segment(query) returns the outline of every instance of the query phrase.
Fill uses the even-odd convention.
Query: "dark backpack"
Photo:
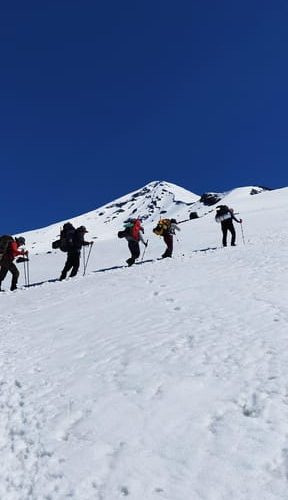
[[[63,225],[63,227],[60,232],[60,239],[56,240],[57,241],[52,242],[52,248],[55,249],[59,249],[64,252],[66,252],[74,247],[74,239],[75,231],[76,231],[74,227],[71,223],[68,222]]]
[[[7,253],[9,246],[10,243],[14,241],[13,237],[9,235],[4,235],[0,236],[0,262],[5,254]]]
[[[131,236],[131,227],[125,227],[125,229],[118,232],[118,238],[120,238],[121,239],[126,237],[127,236]]]
[[[72,224],[68,222],[64,224],[62,229],[60,233],[60,240],[59,247],[61,251],[66,252],[71,249],[73,248],[75,231],[77,231],[76,230]]]
[[[215,218],[216,222],[220,223],[221,222],[222,222],[231,218],[231,212],[228,206],[224,205],[221,205],[216,209],[217,211]]]

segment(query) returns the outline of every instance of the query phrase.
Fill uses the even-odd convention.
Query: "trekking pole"
[[[83,277],[85,273],[85,257],[86,259],[85,250],[85,246],[82,246],[83,258]]]
[[[144,257],[148,244],[148,241],[150,240],[147,240],[144,250],[142,255],[141,262],[143,261]]]
[[[29,257],[26,263],[27,269],[26,267],[27,273],[28,288],[30,285],[30,264]]]
[[[27,288],[27,276],[26,265],[25,260],[23,260],[24,276],[25,285]]]
[[[244,246],[245,244],[244,232],[243,229],[242,222],[240,223],[241,227],[242,239]]]
[[[92,244],[90,244],[90,248],[88,254],[84,267],[83,276],[87,273],[86,272],[87,267],[91,252],[92,248]],[[83,248],[84,250],[84,247]]]

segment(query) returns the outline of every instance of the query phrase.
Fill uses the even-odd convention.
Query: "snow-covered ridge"
[[[75,226],[85,225],[89,232],[89,239],[101,240],[114,239],[119,229],[121,229],[125,220],[130,217],[141,217],[146,225],[150,227],[161,217],[173,217],[179,220],[188,219],[190,213],[196,211],[200,217],[211,211],[210,207],[220,200],[242,197],[249,197],[253,188],[261,192],[261,189],[252,186],[233,190],[227,193],[212,193],[215,199],[211,201],[211,193],[200,196],[174,184],[163,181],[154,181],[139,189],[127,194],[101,207],[82,215],[69,219]],[[52,241],[58,237],[60,228],[66,220],[47,227],[25,233],[27,245],[31,251],[37,253],[50,251]],[[209,200],[207,204],[207,195]]]

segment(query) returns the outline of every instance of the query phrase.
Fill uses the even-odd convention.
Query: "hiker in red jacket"
[[[9,270],[12,274],[12,278],[10,290],[12,291],[17,289],[17,284],[19,276],[19,271],[13,261],[16,257],[20,255],[24,255],[28,256],[28,250],[19,250],[19,246],[25,245],[25,238],[20,236],[13,239],[8,243],[7,248],[1,260],[0,265],[1,266],[0,271],[0,291],[1,289],[1,285],[7,274]]]
[[[132,222],[132,226],[130,230],[130,234],[126,234],[126,240],[128,241],[128,245],[131,255],[131,257],[126,260],[127,263],[129,267],[135,263],[135,260],[139,258],[140,254],[140,248],[139,244],[140,240],[146,247],[147,243],[145,242],[143,237],[141,233],[144,233],[144,230],[141,224],[141,219],[137,219]]]
[[[139,258],[140,254],[140,248],[139,244],[140,240],[146,247],[148,242],[145,242],[141,233],[144,233],[144,230],[141,224],[141,219],[128,219],[124,225],[125,229],[118,232],[118,238],[124,238],[127,240],[129,249],[132,256],[126,260],[129,267],[135,263],[135,260]]]

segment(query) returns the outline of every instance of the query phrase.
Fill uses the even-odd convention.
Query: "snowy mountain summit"
[[[140,217],[145,225],[152,226],[161,218],[172,217],[179,221],[189,219],[191,212],[196,212],[199,217],[203,216],[213,210],[213,206],[232,193],[239,190],[223,193],[205,193],[200,196],[174,184],[163,181],[154,181],[139,189],[121,197],[107,204],[88,213],[69,219],[76,226],[85,225],[89,231],[92,238],[103,240],[104,239],[114,239],[117,233],[127,219],[135,217]],[[51,241],[59,235],[60,228],[66,220],[42,229],[26,233],[29,248],[36,252],[47,251],[51,248]],[[245,198],[252,194],[262,192],[264,188],[253,187],[240,188],[240,191]],[[208,209],[212,206],[212,210]]]
[[[164,181],[156,181],[148,184],[142,188],[132,192],[86,214],[69,219],[76,226],[85,225],[94,238],[106,239],[114,238],[118,231],[122,227],[125,220],[135,217],[140,217],[147,224],[155,223],[161,217],[178,217],[187,218],[197,200],[199,200],[199,196],[175,185]],[[48,250],[47,242],[51,243],[51,239],[55,238],[59,232],[59,229],[65,221],[63,221],[43,229],[27,233],[28,241],[32,244],[32,248],[38,251]]]
[[[7,500],[128,500],[287,500],[288,454],[288,352],[287,348],[288,310],[287,302],[288,188],[271,191],[255,186],[242,187],[226,192],[197,195],[172,184],[157,181],[91,212],[72,219],[73,224],[87,226],[87,240],[95,239],[86,275],[81,270],[75,278],[58,281],[67,254],[50,248],[63,222],[25,234],[30,254],[30,287],[0,295],[1,336],[0,425],[0,499]],[[142,216],[148,246],[134,265],[128,269],[125,261],[129,255],[126,241],[116,237],[126,218]],[[221,248],[221,226],[215,222],[215,208],[219,202],[233,208],[244,224],[235,223],[237,247]],[[184,220],[174,240],[173,259],[156,260],[164,250],[163,239],[151,231],[161,215]],[[24,281],[24,270],[19,263],[20,287]],[[198,218],[189,220],[190,212],[197,212]],[[2,284],[8,290],[10,276]]]

